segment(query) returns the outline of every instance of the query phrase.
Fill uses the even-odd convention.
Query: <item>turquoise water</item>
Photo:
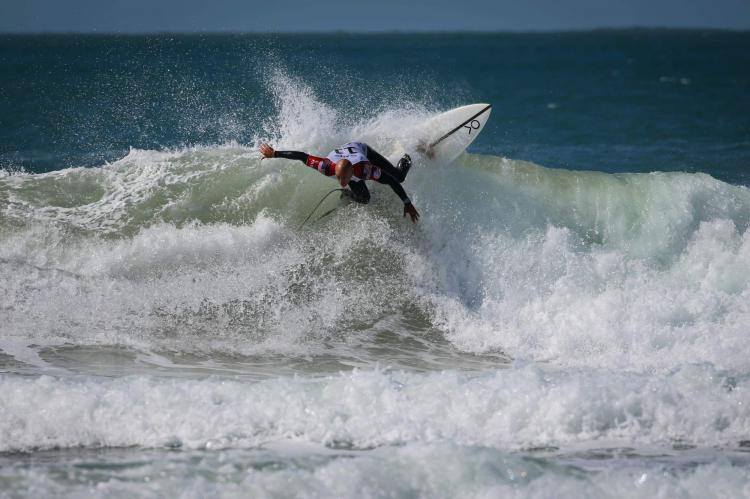
[[[742,497],[750,494],[750,406],[750,189],[750,37],[747,33],[641,30],[560,34],[303,36],[0,36],[0,497],[560,497]],[[259,142],[321,154],[349,140],[364,140],[388,156],[415,137],[415,125],[449,108],[475,102],[493,103],[491,120],[467,153],[448,165],[413,153],[414,165],[404,186],[423,216],[416,226],[402,218],[400,202],[388,189],[375,185],[370,206],[344,204],[329,198],[321,209],[339,209],[301,231],[299,225],[334,182],[292,161],[259,159]]]

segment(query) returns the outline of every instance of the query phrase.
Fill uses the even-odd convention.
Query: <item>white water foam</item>
[[[0,398],[4,401],[0,423],[0,451],[15,451],[64,447],[114,447],[253,448],[272,441],[288,439],[358,448],[415,443],[447,442],[511,449],[571,445],[595,441],[625,445],[660,445],[736,446],[750,434],[750,380],[705,366],[683,367],[664,377],[592,370],[551,373],[530,365],[472,376],[451,371],[428,374],[413,374],[401,372],[359,371],[319,379],[281,378],[251,384],[224,378],[193,380],[134,377],[114,379],[3,376],[0,380]]]

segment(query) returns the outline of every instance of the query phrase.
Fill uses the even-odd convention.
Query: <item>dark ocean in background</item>
[[[628,30],[560,33],[320,35],[0,35],[0,497],[750,497],[750,32]],[[416,226],[402,218],[400,201],[386,188],[372,185],[373,201],[365,207],[329,198],[318,211],[333,214],[300,230],[301,221],[336,183],[292,161],[259,160],[260,142],[321,155],[350,140],[363,140],[393,160],[421,122],[455,106],[492,103],[490,122],[466,153],[448,165],[413,152],[414,165],[403,185],[423,216]]]
[[[732,183],[747,182],[750,161],[750,34],[744,32],[635,30],[544,34],[463,34],[309,35],[1,36],[0,41],[0,166],[38,172],[78,166],[94,166],[123,157],[130,148],[159,149],[199,144],[248,143],[275,110],[269,91],[269,72],[281,68],[290,77],[301,79],[317,99],[342,112],[363,118],[399,104],[441,110],[472,102],[490,102],[496,107],[493,119],[471,151],[530,161],[546,166],[611,172],[702,171]]]

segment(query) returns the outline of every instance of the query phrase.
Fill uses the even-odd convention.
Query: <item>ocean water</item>
[[[635,30],[538,34],[0,36],[0,497],[750,497],[750,34],[744,32]],[[416,226],[402,218],[400,202],[387,187],[374,185],[371,205],[359,206],[328,198],[319,212],[338,206],[332,214],[301,229],[300,224],[335,183],[293,161],[259,159],[258,143],[322,154],[348,140],[362,140],[389,156],[412,137],[415,125],[448,108],[475,102],[493,103],[490,123],[465,154],[449,165],[418,155],[404,186],[423,216]]]

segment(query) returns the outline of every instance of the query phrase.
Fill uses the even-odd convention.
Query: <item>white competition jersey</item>
[[[367,145],[360,142],[350,142],[330,152],[327,157],[334,164],[343,159],[350,161],[354,166],[358,163],[368,161],[367,156]]]

